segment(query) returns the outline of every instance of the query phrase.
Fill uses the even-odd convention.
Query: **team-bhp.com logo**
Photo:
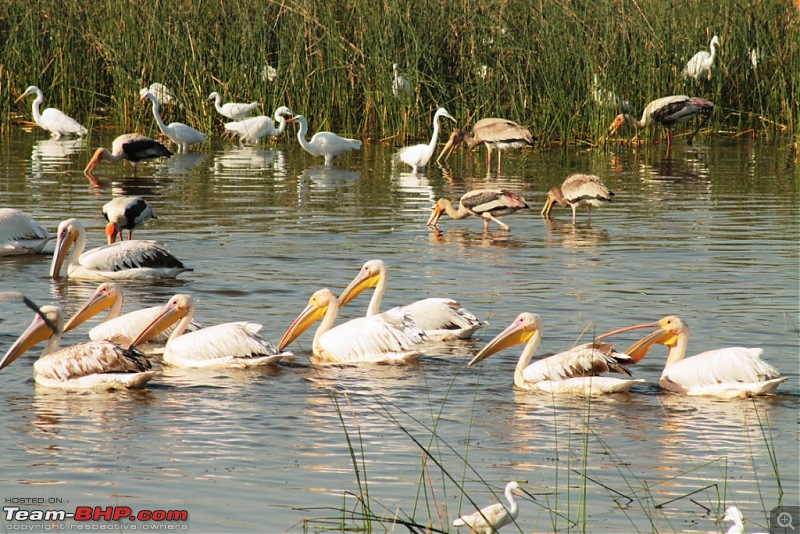
[[[99,522],[103,521],[120,522],[143,522],[142,529],[153,530],[159,530],[168,524],[172,525],[169,530],[188,528],[185,524],[181,525],[175,525],[176,522],[187,522],[189,513],[185,510],[142,510],[135,512],[129,507],[125,506],[92,507],[86,506],[77,506],[74,511],[58,510],[25,509],[18,506],[3,506],[4,517],[7,522],[54,522],[70,520],[77,522]],[[81,530],[84,525],[69,525]],[[61,529],[65,529],[66,525],[62,525]],[[49,530],[53,529],[52,523]],[[57,525],[54,529],[60,529]],[[87,524],[85,528],[90,528]]]

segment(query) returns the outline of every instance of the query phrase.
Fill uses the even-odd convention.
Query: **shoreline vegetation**
[[[506,117],[530,128],[539,144],[597,144],[622,106],[608,103],[615,97],[629,102],[629,114],[638,118],[648,101],[676,93],[710,99],[716,106],[707,127],[726,136],[798,135],[800,128],[800,8],[787,0],[585,1],[526,0],[445,2],[406,0],[388,2],[288,0],[229,2],[222,0],[138,3],[114,0],[63,2],[10,0],[0,24],[3,48],[0,52],[0,123],[4,131],[31,120],[31,99],[13,102],[29,85],[37,85],[45,93],[42,108],[58,107],[91,130],[153,131],[149,107],[138,103],[138,90],[154,82],[164,83],[177,101],[161,108],[167,122],[180,120],[214,136],[224,135],[223,120],[206,99],[215,90],[228,102],[260,101],[264,116],[285,105],[308,118],[311,131],[329,130],[371,142],[401,143],[430,136],[432,111],[444,106],[464,128],[485,117]],[[695,52],[708,49],[713,34],[720,37],[710,81],[685,80],[680,72]],[[393,63],[408,81],[409,90],[393,93]]]

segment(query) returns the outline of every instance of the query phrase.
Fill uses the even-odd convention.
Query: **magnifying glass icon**
[[[785,511],[777,514],[776,521],[778,526],[784,529],[790,528],[793,532],[796,530],[793,524],[793,518],[791,514]]]

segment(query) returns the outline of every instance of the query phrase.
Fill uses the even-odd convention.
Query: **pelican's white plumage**
[[[183,123],[178,122],[174,122],[167,125],[163,122],[159,112],[159,100],[146,88],[140,89],[140,100],[147,99],[151,101],[153,114],[156,121],[162,133],[179,146],[180,151],[187,152],[189,144],[190,145],[207,141],[207,136],[194,128]]]
[[[469,338],[477,330],[485,324],[453,299],[432,297],[394,308],[394,309],[408,316],[422,330],[430,341],[439,341]],[[375,287],[366,315],[368,317],[379,314],[382,299],[388,285],[388,270],[383,260],[375,259],[365,262],[358,274],[339,297],[339,307],[344,306],[364,290]]]
[[[292,353],[278,351],[273,344],[259,335],[262,325],[243,321],[218,324],[190,332],[186,332],[193,318],[195,307],[191,295],[179,294],[172,297],[153,321],[140,332],[133,343],[138,344],[148,340],[175,323],[175,328],[170,335],[166,344],[163,357],[164,362],[177,367],[190,368],[207,368],[211,367],[244,368],[274,364]]]
[[[15,102],[19,101],[26,96],[32,94],[36,95],[32,105],[32,111],[34,122],[42,128],[50,132],[53,138],[58,139],[63,135],[75,134],[79,136],[87,135],[87,129],[75,120],[56,108],[47,108],[41,114],[39,110],[40,106],[43,101],[43,93],[37,86],[29,86],[26,90]]]
[[[35,383],[50,387],[85,389],[142,388],[154,375],[150,362],[136,349],[126,349],[107,341],[93,341],[81,343],[59,350],[63,320],[61,309],[55,306],[43,306],[41,310],[57,329],[53,331],[38,314],[27,330],[23,333],[0,361],[0,370],[9,365],[33,346],[45,340],[49,340],[42,354],[34,364]]]
[[[495,534],[502,527],[509,524],[518,517],[519,511],[517,502],[513,494],[522,490],[516,481],[511,481],[506,485],[505,492],[505,497],[508,502],[507,506],[502,503],[493,504],[471,514],[461,516],[452,523],[455,528],[469,527],[473,533],[489,534]]]
[[[158,219],[151,204],[142,198],[137,196],[123,196],[115,198],[103,205],[102,212],[105,218],[113,228],[106,228],[106,233],[109,239],[109,244],[113,243],[118,235],[120,242],[122,239],[122,229],[128,229],[128,239],[132,239],[132,233],[135,228],[143,224],[151,218]]]
[[[439,133],[439,118],[444,117],[455,121],[455,119],[447,112],[445,108],[438,108],[433,117],[433,131],[431,139],[428,144],[421,144],[404,147],[397,151],[393,157],[395,163],[404,163],[412,167],[414,174],[425,168],[434,153]]]
[[[371,316],[354,319],[333,328],[338,312],[338,300],[330,289],[325,288],[314,293],[310,299],[308,305],[287,330],[278,345],[278,349],[282,350],[318,320],[323,319],[315,334],[312,349],[315,360],[322,362],[347,363],[405,363],[417,361],[421,355],[419,344],[425,340],[425,335],[404,313],[394,310]]]
[[[167,149],[164,145],[150,138],[138,133],[130,133],[117,136],[113,142],[111,151],[102,147],[98,148],[84,170],[85,174],[90,175],[101,161],[110,162],[116,162],[124,159],[131,163],[134,177],[136,175],[138,161],[172,156],[172,152]]]
[[[35,221],[32,216],[25,212],[14,208],[0,208],[0,256],[30,254],[40,253],[47,243],[56,237]]]
[[[598,176],[585,174],[572,174],[566,178],[560,187],[551,188],[548,193],[546,202],[540,214],[548,218],[553,206],[557,203],[564,207],[570,207],[572,211],[572,223],[576,223],[576,209],[584,204],[587,208],[587,221],[590,221],[591,208],[600,206],[606,202],[610,202],[614,193],[609,190]]]
[[[719,38],[715,34],[712,38],[709,46],[710,52],[704,50],[696,53],[687,63],[682,72],[683,78],[692,78],[696,81],[711,80],[712,74],[712,68],[716,53],[716,48],[719,44]]]
[[[249,117],[240,121],[225,123],[225,129],[237,135],[242,143],[247,142],[255,144],[259,142],[263,137],[270,136],[281,136],[285,130],[287,117],[292,117],[292,112],[287,106],[280,106],[274,113],[274,121],[270,117],[264,116]],[[279,124],[278,128],[275,127],[275,123]]]
[[[352,150],[359,150],[362,144],[360,140],[350,139],[341,137],[331,132],[318,132],[312,136],[311,140],[307,141],[305,137],[308,130],[308,124],[306,118],[301,115],[297,115],[285,121],[288,123],[298,122],[300,127],[297,133],[297,138],[299,143],[304,150],[313,156],[325,158],[325,165],[331,165],[334,157]]]
[[[51,265],[50,277],[60,278],[62,270],[66,268],[66,276],[71,278],[102,281],[127,279],[132,280],[149,280],[161,278],[176,278],[181,272],[193,270],[186,267],[159,243],[145,240],[131,240],[118,242],[84,252],[86,245],[86,232],[82,223],[75,218],[62,221],[58,228],[56,248]]]
[[[222,98],[216,91],[209,94],[208,100],[214,100],[217,112],[226,117],[235,120],[240,120],[250,115],[259,105],[257,101],[249,103],[234,103],[232,102],[221,105]]]
[[[542,321],[538,315],[530,313],[521,313],[511,324],[491,341],[467,364],[471,366],[508,347],[522,343],[526,344],[515,369],[514,384],[519,389],[542,392],[585,395],[624,392],[629,390],[631,386],[644,380],[625,379],[603,376],[603,373],[615,372],[630,376],[631,374],[623,365],[632,362],[627,355],[612,350],[612,344],[599,342],[586,343],[564,352],[544,358],[532,363],[530,361],[541,340],[542,334]]]
[[[667,316],[656,322],[632,326],[604,334],[597,338],[603,338],[639,328],[656,328],[656,330],[630,347],[626,352],[634,362],[640,361],[654,344],[662,344],[670,349],[659,383],[666,390],[686,395],[710,396],[728,399],[773,394],[780,383],[784,382],[789,377],[781,377],[779,371],[761,359],[762,349],[756,348],[732,347],[708,351],[685,359],[690,332],[689,325],[677,316]]]

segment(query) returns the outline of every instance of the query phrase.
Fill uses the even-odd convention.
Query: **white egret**
[[[270,136],[281,136],[285,130],[287,117],[292,117],[292,112],[287,106],[280,106],[274,113],[274,122],[270,117],[264,116],[249,117],[240,121],[225,123],[225,129],[237,135],[242,143],[246,142],[257,144],[263,137]],[[275,123],[279,124],[278,128],[275,127]]]
[[[47,108],[41,114],[39,110],[40,106],[43,101],[43,93],[37,86],[29,86],[24,93],[15,100],[15,104],[26,96],[32,94],[36,95],[32,105],[32,114],[35,123],[42,128],[50,132],[53,138],[58,139],[63,135],[75,134],[79,136],[87,135],[87,129],[75,120],[56,108]]]
[[[392,94],[397,98],[404,98],[410,95],[411,91],[410,83],[404,76],[400,74],[398,65],[394,62],[393,67]]]
[[[518,517],[519,511],[517,502],[514,497],[514,493],[521,494],[522,490],[516,481],[511,481],[506,485],[505,492],[505,497],[508,502],[507,506],[502,503],[495,503],[471,514],[461,516],[452,523],[455,528],[469,527],[473,533],[489,534],[494,534],[498,532],[500,528],[511,523]]]
[[[360,150],[362,143],[360,140],[350,139],[341,137],[331,132],[324,131],[318,132],[312,136],[311,140],[307,141],[305,137],[308,130],[308,124],[306,118],[301,115],[296,115],[286,121],[287,123],[298,122],[300,127],[297,133],[297,138],[302,148],[311,155],[317,157],[324,156],[325,160],[325,165],[331,165],[334,157],[352,150]]]
[[[179,150],[185,153],[190,145],[207,141],[207,136],[194,128],[183,123],[177,122],[173,122],[167,125],[163,122],[159,112],[159,100],[146,88],[140,90],[140,100],[147,99],[151,101],[153,114],[158,125],[163,134],[180,147]]]
[[[712,74],[712,68],[716,53],[716,48],[719,44],[719,40],[718,36],[714,35],[711,40],[710,45],[710,53],[707,51],[699,51],[688,61],[682,72],[683,78],[692,78],[696,81],[711,80]]]
[[[222,97],[216,92],[211,92],[207,100],[215,100],[215,107],[218,113],[230,119],[239,120],[249,116],[260,104],[256,101],[249,103],[234,103],[232,102],[221,105]]]
[[[443,117],[456,121],[444,108],[438,108],[433,117],[433,133],[429,144],[421,144],[404,147],[397,151],[393,157],[395,163],[404,163],[412,167],[414,173],[416,173],[425,168],[434,153],[439,133],[439,129],[438,118]]]

